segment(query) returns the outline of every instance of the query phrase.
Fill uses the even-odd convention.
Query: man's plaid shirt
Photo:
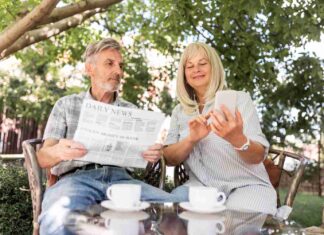
[[[90,93],[90,89],[89,91],[63,97],[58,100],[54,106],[48,119],[43,138],[45,140],[49,138],[56,139],[58,140],[64,138],[72,140],[77,127],[81,109],[82,105],[84,99],[93,99]],[[63,161],[58,164],[51,169],[52,174],[56,175],[60,175],[76,167],[80,167],[89,164],[88,162],[79,161],[75,161]],[[118,106],[132,108],[136,108],[135,105],[122,99],[117,96],[115,101],[111,104]]]

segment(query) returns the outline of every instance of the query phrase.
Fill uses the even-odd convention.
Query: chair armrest
[[[36,153],[35,149],[37,144],[41,144],[42,143],[41,139],[31,139],[23,141],[22,145],[23,149],[23,154],[25,159],[25,163],[24,165],[27,170],[28,176],[29,185],[31,193],[32,202],[33,210],[33,223],[34,229],[38,229],[38,217],[41,211],[41,205],[43,194],[45,189],[43,183],[43,171],[40,167],[37,160]]]

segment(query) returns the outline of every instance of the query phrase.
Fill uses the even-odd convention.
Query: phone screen
[[[222,90],[224,91],[219,91],[216,93],[215,100],[215,109],[220,112],[223,113],[220,108],[221,104],[222,105],[226,106],[234,117],[235,117],[236,102],[237,96],[237,92],[233,90]]]

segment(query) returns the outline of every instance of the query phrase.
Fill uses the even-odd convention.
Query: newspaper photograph
[[[164,114],[155,112],[128,108],[111,105],[88,99],[83,102],[76,132],[73,139],[78,142],[82,143],[88,151],[86,155],[78,160],[93,162],[101,164],[106,164],[127,167],[145,168],[148,162],[141,156],[141,152],[146,150],[158,140],[162,125],[165,118]]]

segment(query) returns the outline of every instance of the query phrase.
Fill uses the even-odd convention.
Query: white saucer
[[[183,208],[189,211],[195,212],[198,213],[213,213],[220,212],[226,209],[227,208],[223,205],[211,207],[206,208],[202,207],[194,207],[188,202],[181,202],[179,205]]]
[[[197,213],[189,211],[184,211],[180,213],[179,216],[182,219],[189,220],[193,220],[210,221],[224,221],[225,219],[225,217],[224,217],[219,214],[205,214]]]
[[[143,211],[124,212],[123,212],[108,210],[107,210],[101,213],[100,214],[101,217],[107,219],[124,219],[126,218],[128,220],[144,220],[148,218],[149,218],[149,214]]]
[[[130,212],[143,210],[149,207],[151,205],[147,202],[139,202],[141,203],[137,206],[133,207],[122,207],[116,206],[113,202],[109,200],[106,200],[101,202],[101,205],[106,208],[109,209],[116,211],[125,212]]]

